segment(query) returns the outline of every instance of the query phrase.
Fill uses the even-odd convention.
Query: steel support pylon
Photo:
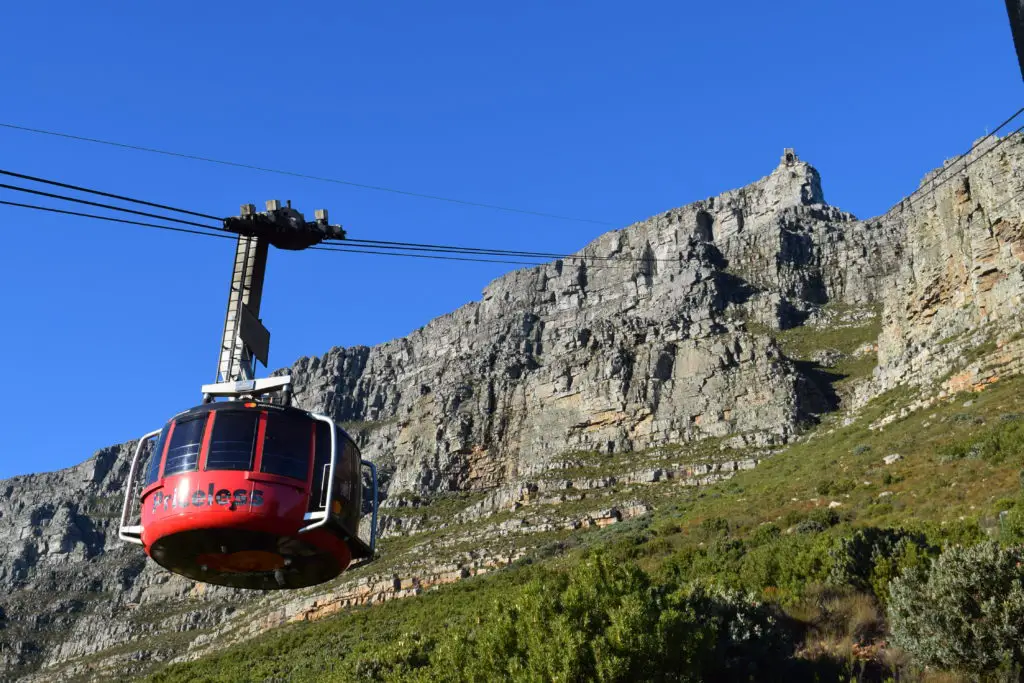
[[[257,236],[239,235],[237,243],[227,309],[220,350],[216,382],[229,382],[254,378],[255,363],[252,351],[242,338],[242,321],[246,311],[258,320],[262,295],[269,246],[267,241]]]

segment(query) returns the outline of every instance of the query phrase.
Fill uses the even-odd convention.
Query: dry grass
[[[807,633],[805,649],[809,652],[819,651],[850,658],[863,658],[865,649],[879,642],[885,631],[884,616],[880,607],[872,596],[842,587],[817,585],[808,588],[804,597],[786,610],[789,616],[805,626]]]

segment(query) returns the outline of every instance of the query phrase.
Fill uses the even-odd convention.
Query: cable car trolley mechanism
[[[293,251],[345,236],[340,226],[328,225],[326,211],[316,211],[316,222],[306,222],[301,213],[272,200],[264,213],[256,213],[252,205],[243,205],[241,216],[225,219],[224,228],[239,234],[215,384],[203,385],[203,403],[173,417],[163,428],[142,436],[135,451],[128,476],[119,532],[121,540],[141,545],[151,558],[166,569],[201,582],[251,589],[294,589],[321,583],[337,576],[356,559],[372,559],[375,549],[378,501],[376,467],[362,458],[354,441],[331,418],[291,406],[291,377],[285,376],[254,379],[255,361],[267,362],[269,334],[258,317],[269,244]],[[364,508],[370,513],[368,539],[359,537]],[[370,489],[364,507],[364,469]]]

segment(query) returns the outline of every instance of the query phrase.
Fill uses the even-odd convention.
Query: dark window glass
[[[309,420],[271,412],[267,417],[267,422],[262,454],[262,472],[290,477],[305,481],[309,468],[311,440],[311,426]]]
[[[251,470],[259,412],[233,412],[221,411],[216,414],[206,464],[206,470]]]
[[[338,445],[339,449],[338,466],[334,482],[334,499],[342,501],[342,510],[339,521],[344,529],[353,534],[358,533],[359,520],[361,515],[360,476],[360,453],[354,443],[338,430]]]
[[[161,459],[169,428],[169,423],[162,430],[151,452],[144,481],[144,487],[148,486],[156,482],[159,477]]]
[[[200,450],[206,419],[206,415],[199,417],[176,422],[169,444],[164,471],[164,476],[197,470]]]
[[[313,481],[311,491],[309,512],[325,509],[327,502],[326,498],[327,480],[324,475],[329,468],[331,453],[331,430],[328,424],[318,421],[316,424]]]
[[[355,498],[356,485],[359,480],[360,473],[359,468],[360,457],[358,449],[353,442],[343,436],[339,435],[339,467],[338,476],[335,483],[337,493],[347,502],[352,503]]]

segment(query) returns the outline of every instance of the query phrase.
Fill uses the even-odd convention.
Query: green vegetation
[[[411,598],[273,631],[199,661],[171,666],[150,678],[155,682],[191,681],[512,680],[847,680],[956,681],[978,680],[1014,680],[1012,666],[1020,666],[1024,614],[1017,602],[1022,569],[1008,561],[1024,538],[1024,419],[1024,379],[1011,379],[872,429],[868,425],[896,412],[913,397],[905,390],[877,398],[848,425],[829,419],[799,443],[720,484],[699,489],[657,483],[644,489],[657,508],[653,514],[598,530],[545,535],[531,556],[512,567]],[[411,540],[397,537],[384,547],[388,554]],[[454,498],[438,502],[445,506],[471,502]],[[896,452],[902,457],[886,466],[882,459]],[[972,655],[980,642],[991,655]],[[936,647],[952,653],[936,659]]]
[[[921,663],[943,668],[972,672],[1002,670],[1020,675],[1024,668],[1024,550],[1017,548],[1000,548],[998,544],[990,542],[968,547],[953,547],[943,553],[930,568],[918,567],[892,583],[889,613],[893,642],[902,647]]]

